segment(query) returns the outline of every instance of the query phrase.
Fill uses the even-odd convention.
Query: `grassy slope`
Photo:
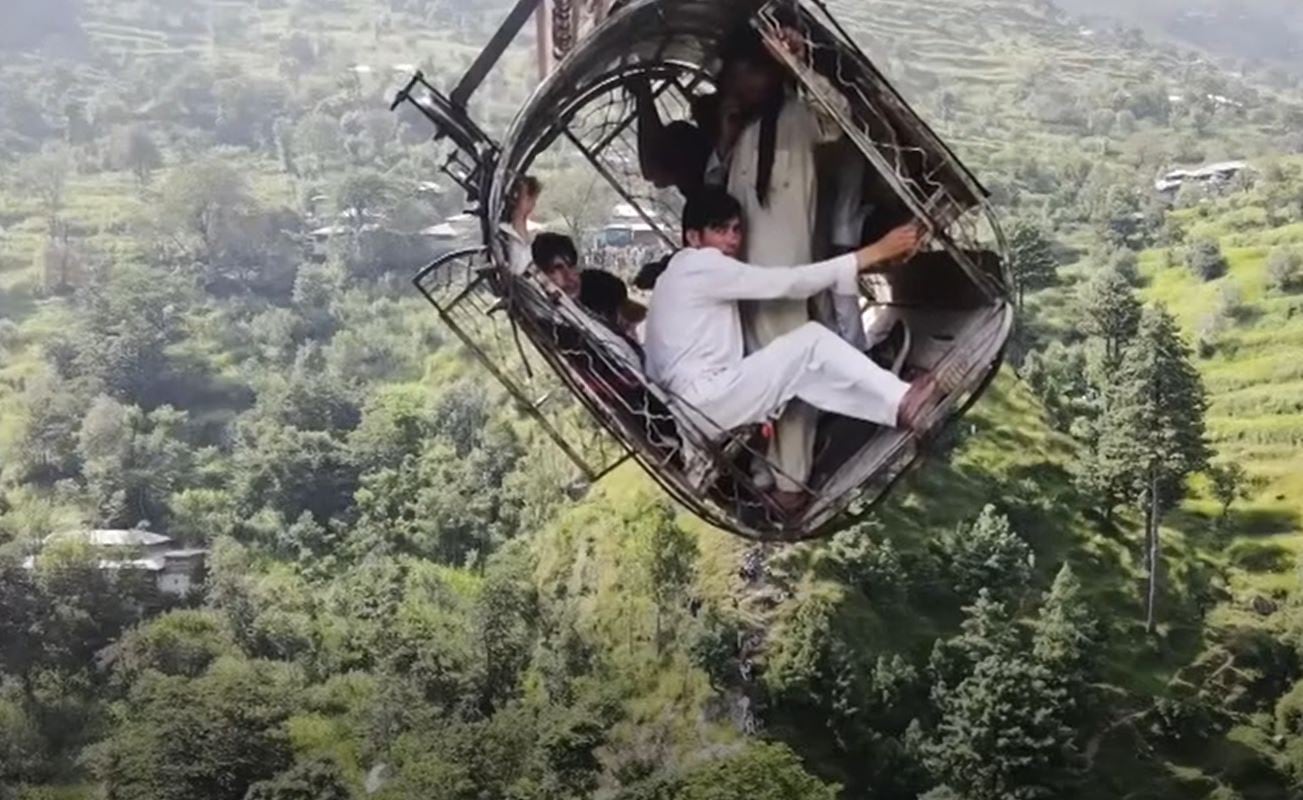
[[[1230,266],[1227,276],[1208,283],[1201,282],[1181,264],[1168,268],[1166,254],[1149,252],[1141,261],[1148,299],[1168,306],[1192,340],[1205,319],[1218,307],[1220,295],[1229,283],[1239,292],[1243,302],[1230,328],[1219,336],[1215,354],[1198,363],[1210,395],[1209,424],[1214,444],[1223,458],[1241,463],[1262,482],[1251,501],[1237,507],[1232,530],[1242,550],[1248,544],[1284,548],[1294,557],[1303,552],[1303,359],[1303,297],[1275,295],[1268,290],[1266,260],[1274,244],[1303,244],[1303,234],[1298,225],[1238,232],[1229,231],[1217,215],[1203,222],[1193,212],[1183,212],[1193,231],[1220,239]],[[1288,572],[1259,576],[1252,584],[1264,590],[1292,588],[1295,580]],[[1194,505],[1210,512],[1208,502]]]

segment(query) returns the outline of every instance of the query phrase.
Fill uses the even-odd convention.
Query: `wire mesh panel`
[[[575,465],[582,481],[595,482],[628,458],[628,449],[596,423],[553,371],[534,367],[546,363],[528,337],[522,336],[509,310],[510,303],[497,269],[485,259],[485,248],[479,247],[449,252],[423,270],[415,279],[415,284],[470,355],[502,385],[522,413],[531,417]]]
[[[1009,297],[1008,278],[1002,270],[994,274],[979,267],[980,252],[1003,252],[1002,234],[987,204],[987,192],[895,90],[843,30],[822,2],[796,3],[779,0],[765,5],[751,23],[770,44],[774,55],[787,66],[811,101],[819,104],[825,113],[835,118],[850,139],[909,208],[912,217],[927,224],[935,240],[944,247],[994,303]],[[801,57],[777,43],[794,34]]]
[[[696,70],[659,66],[651,70],[624,72],[601,84],[571,110],[559,123],[564,136],[615,189],[620,195],[658,235],[667,248],[676,248],[680,241],[678,229],[682,205],[682,197],[672,188],[658,189],[642,175],[639,150],[636,99],[630,85],[635,77],[649,82],[658,114],[665,121],[689,120],[693,96],[708,84]]]

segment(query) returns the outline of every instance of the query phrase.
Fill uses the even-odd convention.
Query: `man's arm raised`
[[[876,242],[863,248],[856,252],[857,268],[860,273],[884,272],[901,262],[909,259],[919,251],[926,241],[926,231],[920,224],[912,222],[895,229]]]
[[[911,223],[893,231],[879,241],[860,250],[819,264],[787,267],[756,267],[742,263],[714,251],[702,251],[698,258],[708,259],[701,264],[709,273],[702,275],[702,290],[711,296],[723,300],[752,300],[805,299],[827,290],[849,295],[857,293],[857,275],[863,273],[882,272],[913,255],[925,240],[921,226]]]

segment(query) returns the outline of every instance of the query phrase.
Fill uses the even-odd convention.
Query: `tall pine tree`
[[[1159,528],[1163,514],[1183,499],[1187,476],[1204,468],[1210,455],[1205,436],[1206,395],[1201,379],[1192,364],[1190,350],[1181,338],[1175,319],[1162,307],[1144,312],[1136,339],[1124,349],[1114,385],[1106,392],[1106,408],[1100,425],[1098,445],[1085,471],[1085,484],[1104,494],[1105,508],[1127,499],[1138,502],[1145,516],[1145,548],[1149,577],[1146,604],[1147,629],[1152,633],[1156,626],[1156,602],[1161,569]]]
[[[1077,710],[1070,684],[1059,675],[1052,659],[1043,659],[1038,646],[1030,654],[1006,608],[983,590],[974,605],[965,609],[966,616],[960,636],[936,643],[929,668],[934,680],[932,696],[937,716],[936,726],[925,733],[916,728],[915,750],[933,777],[943,784],[927,796],[939,798],[955,796],[971,800],[1032,800],[1062,796],[1061,788],[1070,780],[1069,767],[1075,755],[1073,731],[1068,722]]]

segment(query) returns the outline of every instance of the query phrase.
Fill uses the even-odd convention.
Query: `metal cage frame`
[[[979,399],[997,373],[1014,323],[1004,237],[979,182],[882,76],[819,0],[634,0],[620,7],[575,47],[520,112],[501,145],[488,140],[464,112],[417,76],[396,102],[412,101],[471,159],[474,168],[459,180],[479,202],[485,246],[453,252],[421,271],[415,283],[456,336],[570,458],[588,483],[597,480],[632,457],[675,499],[713,525],[759,541],[795,541],[827,535],[868,515],[920,456],[919,439],[902,431],[874,435],[856,457],[875,459],[833,486],[796,520],[786,519],[751,483],[739,455],[760,456],[750,430],[719,435],[700,412],[648,382],[605,346],[593,320],[531,276],[512,276],[496,222],[504,217],[510,188],[540,154],[562,140],[574,146],[670,247],[677,243],[672,216],[656,209],[665,199],[651,194],[617,147],[626,147],[633,120],[624,87],[633,75],[651,79],[658,99],[685,101],[715,73],[716,50],[728,30],[748,22],[763,34],[794,27],[807,38],[815,66],[848,100],[849,109],[834,102],[793,63],[787,63],[809,100],[822,106],[914,217],[924,221],[941,247],[938,255],[954,265],[971,285],[970,300],[980,319],[973,339],[941,356],[972,364],[961,387],[931,412],[929,429],[957,419]],[[510,320],[515,355],[524,367],[511,374],[504,368],[502,347],[492,354],[472,329],[499,311]],[[533,376],[522,337],[574,400],[568,409],[554,401],[532,399]],[[420,82],[433,99],[422,106],[411,92]],[[890,298],[876,305],[909,309],[910,304]],[[679,444],[667,451],[665,431],[672,428]],[[564,415],[579,428],[555,422]]]

